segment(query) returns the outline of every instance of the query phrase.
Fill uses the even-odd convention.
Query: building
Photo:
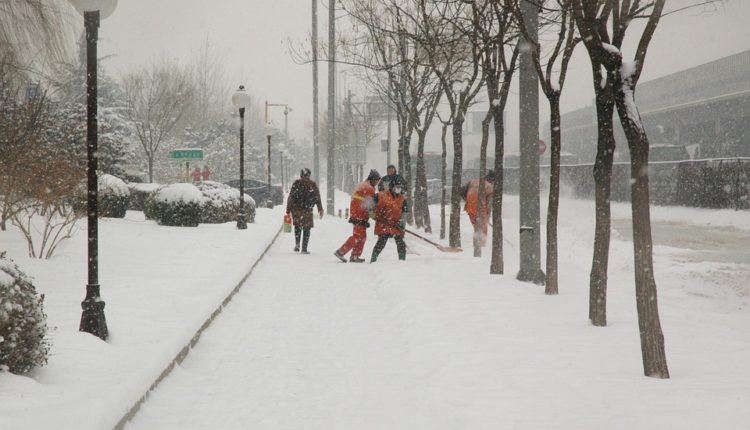
[[[636,89],[636,99],[651,145],[673,144],[686,147],[694,159],[710,158],[750,157],[750,50],[639,84]],[[593,161],[596,151],[597,132],[594,103],[590,106],[562,115],[562,135],[563,149],[577,155],[583,161]],[[627,148],[619,120],[615,119],[615,130],[618,147],[616,159],[627,158]]]

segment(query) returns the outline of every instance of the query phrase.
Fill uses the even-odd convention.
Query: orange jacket
[[[376,235],[403,235],[404,233],[399,226],[402,214],[407,211],[405,196],[402,194],[393,195],[390,191],[384,191],[378,193],[375,197],[375,221],[376,219],[375,232]]]
[[[467,185],[468,189],[466,195],[466,201],[464,209],[468,214],[476,215],[478,206],[479,194],[479,179],[472,179]],[[493,187],[492,183],[488,181],[485,181],[485,190],[483,204],[483,213],[487,214],[492,201]]]
[[[366,222],[369,218],[369,210],[372,209],[373,201],[373,197],[375,193],[375,189],[368,181],[364,181],[356,186],[352,194],[350,205],[350,221],[362,221]]]

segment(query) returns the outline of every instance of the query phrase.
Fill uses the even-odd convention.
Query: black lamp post
[[[267,138],[267,158],[266,162],[267,180],[267,207],[272,208],[274,205],[271,192],[271,138],[276,132],[275,128],[273,127],[271,123],[267,123],[265,127],[265,134]]]
[[[238,90],[233,94],[232,99],[233,104],[239,110],[240,122],[240,155],[239,159],[240,167],[240,180],[239,191],[240,193],[237,223],[237,229],[247,229],[247,224],[244,203],[244,115],[246,107],[251,103],[250,95],[246,93],[244,85],[240,85]]]
[[[284,164],[284,160],[285,146],[283,143],[279,145],[279,169],[281,177],[281,186],[284,193],[285,191],[285,181]]]
[[[84,23],[86,35],[87,61],[86,67],[87,105],[87,223],[88,279],[85,298],[81,305],[83,310],[79,330],[90,333],[104,340],[109,336],[104,312],[105,302],[101,299],[98,275],[98,182],[97,171],[98,165],[97,76],[97,49],[98,31],[100,20],[110,15],[116,7],[118,0],[68,0],[84,17]]]
[[[277,130],[272,125],[268,118],[268,107],[284,107],[285,123],[285,134],[286,132],[288,113],[293,110],[285,103],[270,103],[265,100],[265,114],[264,118],[266,123],[265,130],[265,134],[267,137],[267,161],[266,165],[267,171],[267,190],[268,194],[267,207],[272,208],[273,206],[273,202],[271,192],[271,137],[276,134]]]

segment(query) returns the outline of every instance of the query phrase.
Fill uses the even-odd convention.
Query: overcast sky
[[[289,103],[293,110],[289,117],[290,132],[299,137],[309,137],[310,131],[303,128],[304,121],[312,118],[311,65],[296,65],[287,53],[286,40],[304,41],[309,35],[311,24],[311,0],[121,0],[113,15],[103,22],[101,30],[100,55],[115,54],[106,63],[111,74],[118,75],[166,56],[186,62],[208,36],[217,53],[224,59],[226,75],[233,87],[243,82],[259,99],[275,103]],[[702,7],[663,18],[651,45],[641,82],[745,50],[750,48],[750,0],[728,0],[716,5]],[[593,96],[590,66],[581,45],[572,64],[562,99],[563,112],[589,104]],[[327,2],[319,2],[319,35],[327,35]],[[320,64],[321,106],[325,112],[326,67]],[[694,4],[700,0],[667,0],[667,9],[672,10],[686,4]],[[517,102],[510,100],[508,118],[514,125]],[[273,109],[271,115],[277,124],[284,124],[281,109]],[[509,138],[517,135],[517,130],[508,130]],[[544,112],[541,123],[547,121]]]

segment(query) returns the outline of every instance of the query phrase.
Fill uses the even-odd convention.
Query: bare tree
[[[24,185],[23,172],[28,170],[26,164],[31,151],[32,137],[38,134],[44,119],[44,111],[45,103],[42,98],[32,98],[27,102],[20,97],[21,89],[12,77],[15,73],[14,67],[5,62],[0,62],[0,128],[0,192],[0,230],[5,231],[7,227],[7,222],[19,208],[18,202],[23,198],[22,189]]]
[[[149,183],[153,181],[154,175],[154,163],[157,158],[163,155],[160,151],[167,140],[175,131],[186,113],[190,111],[193,100],[195,89],[189,71],[167,61],[163,61],[131,73],[124,78],[124,89],[128,108],[126,113],[135,130],[136,137],[146,157]]]
[[[395,111],[399,130],[399,167],[406,180],[409,196],[413,196],[413,209],[410,213],[417,226],[430,231],[431,227],[427,198],[427,185],[424,161],[424,147],[428,131],[433,122],[442,94],[442,87],[434,74],[432,64],[424,58],[428,53],[423,44],[430,42],[422,35],[415,19],[416,13],[413,2],[398,0],[379,2],[371,0],[352,0],[343,4],[355,24],[355,28],[363,28],[362,34],[343,44],[346,60],[363,67],[366,85]],[[417,134],[416,180],[413,181],[410,147],[412,132]],[[414,182],[414,193],[410,193]]]
[[[614,3],[609,0],[574,0],[573,5],[576,23],[588,53],[592,68],[597,120],[597,151],[593,172],[595,183],[595,224],[594,247],[589,286],[589,318],[594,326],[606,326],[607,276],[611,227],[611,211],[610,202],[612,167],[614,158],[615,144],[613,124],[614,102],[614,72],[607,70],[600,55],[600,48],[594,40],[594,33],[599,35],[597,39],[609,41],[609,36],[606,29],[607,21]]]
[[[546,268],[545,293],[551,295],[558,294],[558,242],[557,231],[559,207],[560,178],[561,128],[560,99],[567,72],[567,68],[574,49],[581,38],[576,37],[575,18],[573,13],[571,0],[556,0],[543,2],[542,19],[544,31],[557,34],[552,49],[542,58],[542,48],[535,38],[526,37],[526,41],[534,41],[532,45],[532,56],[542,90],[548,100],[550,108],[550,139],[551,145],[550,168],[550,178],[547,219]],[[520,17],[520,6],[517,4],[515,9],[522,31],[526,33],[524,22]]]
[[[467,21],[471,24],[473,15],[469,3],[446,0],[437,1],[417,0],[418,6],[417,14],[414,18],[425,40],[424,47],[427,52],[425,57],[432,67],[439,80],[449,106],[452,119],[452,129],[454,156],[453,161],[451,203],[451,211],[449,227],[449,243],[451,247],[461,247],[460,224],[460,193],[463,165],[463,136],[462,129],[466,113],[485,82],[485,72],[481,65],[481,52],[477,33],[473,31],[466,31]]]
[[[72,10],[65,0],[0,0],[0,61],[24,74],[39,74],[45,67],[66,56],[68,43],[71,35],[69,22],[65,18],[65,12]]]
[[[441,123],[441,187],[440,210],[440,239],[444,239],[446,234],[445,212],[447,184],[447,146],[446,139],[448,127],[452,125],[452,118],[449,117],[447,120],[443,120],[439,113],[437,115]]]
[[[635,100],[635,89],[645,61],[647,50],[663,12],[665,0],[646,1],[632,0],[623,1],[613,0],[581,4],[581,0],[576,0],[576,20],[591,58],[595,58],[608,72],[614,92],[614,101],[628,144],[631,161],[631,195],[636,295],[642,356],[645,376],[669,378],[663,336],[658,313],[657,290],[654,278],[650,216],[648,165],[649,143]],[[636,51],[631,62],[624,61],[622,47],[629,25],[637,18],[646,18],[647,22],[640,36]]]
[[[68,112],[58,108],[48,100],[46,91],[41,90],[33,97],[19,99],[13,89],[2,86],[2,113],[0,123],[0,191],[2,197],[0,225],[4,231],[6,221],[10,220],[21,231],[27,242],[30,257],[49,258],[60,242],[69,237],[80,215],[74,211],[75,191],[83,178],[84,169],[75,148],[76,124],[70,121]]]
[[[485,80],[488,103],[487,114],[482,122],[482,135],[480,157],[479,196],[485,195],[487,150],[490,121],[494,124],[494,167],[497,179],[494,186],[491,211],[493,220],[492,251],[490,273],[502,274],[504,270],[503,257],[502,200],[503,192],[504,125],[504,113],[519,51],[518,34],[514,19],[512,1],[502,2],[472,3],[472,25],[466,30],[477,34],[468,38],[477,44],[480,55],[479,61],[486,76]],[[474,256],[481,257],[482,239],[481,227],[485,221],[481,218],[485,216],[484,199],[479,198],[474,235]]]

